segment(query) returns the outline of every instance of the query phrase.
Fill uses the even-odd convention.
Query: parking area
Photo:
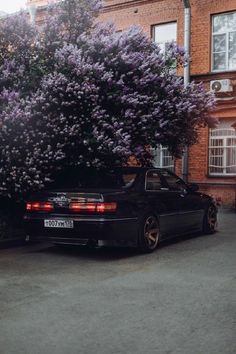
[[[208,236],[191,236],[163,243],[155,253],[142,255],[131,249],[113,249],[109,248],[87,249],[79,247],[62,247],[45,244],[36,244],[0,250],[0,354],[7,354],[65,354],[95,354],[128,353],[145,354],[236,354],[236,348],[236,225],[236,213],[221,212],[219,218],[219,230],[216,234]]]

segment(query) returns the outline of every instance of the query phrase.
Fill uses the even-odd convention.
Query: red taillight
[[[50,202],[28,202],[26,205],[26,210],[31,211],[42,211],[49,212],[54,210],[53,204]]]
[[[73,202],[71,203],[70,204],[69,209],[74,212],[78,212],[79,213],[83,212],[94,213],[112,213],[116,211],[117,207],[117,203],[113,202],[109,203],[81,203]]]
[[[113,202],[109,203],[99,203],[98,202],[96,211],[100,213],[109,212],[115,212],[117,208],[117,203]]]
[[[96,210],[96,203],[82,203],[72,202],[71,204],[70,202],[69,208],[71,211],[78,212],[84,212],[82,211],[89,212],[95,212]]]

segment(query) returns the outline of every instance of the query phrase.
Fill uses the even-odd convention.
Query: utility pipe
[[[184,85],[185,87],[189,84],[190,80],[190,63],[189,59],[190,55],[190,47],[191,27],[191,8],[189,0],[183,0],[184,6],[184,44],[185,52],[188,58],[188,60],[184,67]],[[188,180],[188,170],[189,150],[187,146],[186,146],[184,150],[183,156],[182,159],[182,177],[187,184]]]
[[[30,3],[28,7],[30,16],[30,20],[33,26],[35,26],[36,21],[35,18],[36,20],[36,15],[37,9],[35,5],[35,4]]]

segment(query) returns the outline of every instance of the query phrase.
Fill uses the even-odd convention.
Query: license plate
[[[44,227],[55,228],[72,228],[74,227],[73,220],[44,220]]]

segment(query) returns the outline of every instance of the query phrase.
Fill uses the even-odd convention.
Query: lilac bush
[[[29,191],[42,189],[56,170],[76,165],[97,166],[110,166],[126,164],[130,157],[134,157],[143,166],[151,163],[150,149],[158,144],[166,145],[174,156],[179,157],[185,145],[194,144],[197,140],[199,126],[204,126],[211,123],[210,113],[214,104],[214,97],[205,91],[203,85],[192,83],[185,89],[182,77],[178,77],[173,69],[173,63],[180,66],[185,65],[186,58],[182,49],[171,43],[165,57],[158,48],[139,28],[135,27],[118,34],[112,24],[93,24],[92,20],[99,10],[101,3],[94,0],[81,2],[67,0],[62,3],[62,7],[51,8],[43,28],[37,29],[30,26],[22,13],[22,24],[19,19],[11,18],[1,26],[0,30],[5,36],[0,45],[5,51],[0,60],[0,124],[1,128],[0,137],[1,150],[0,155],[0,188],[12,195],[22,196]],[[23,47],[17,41],[14,50],[12,46],[14,35],[14,21],[21,30],[21,38],[27,37]],[[11,27],[13,39],[6,44],[7,34],[3,31]]]

